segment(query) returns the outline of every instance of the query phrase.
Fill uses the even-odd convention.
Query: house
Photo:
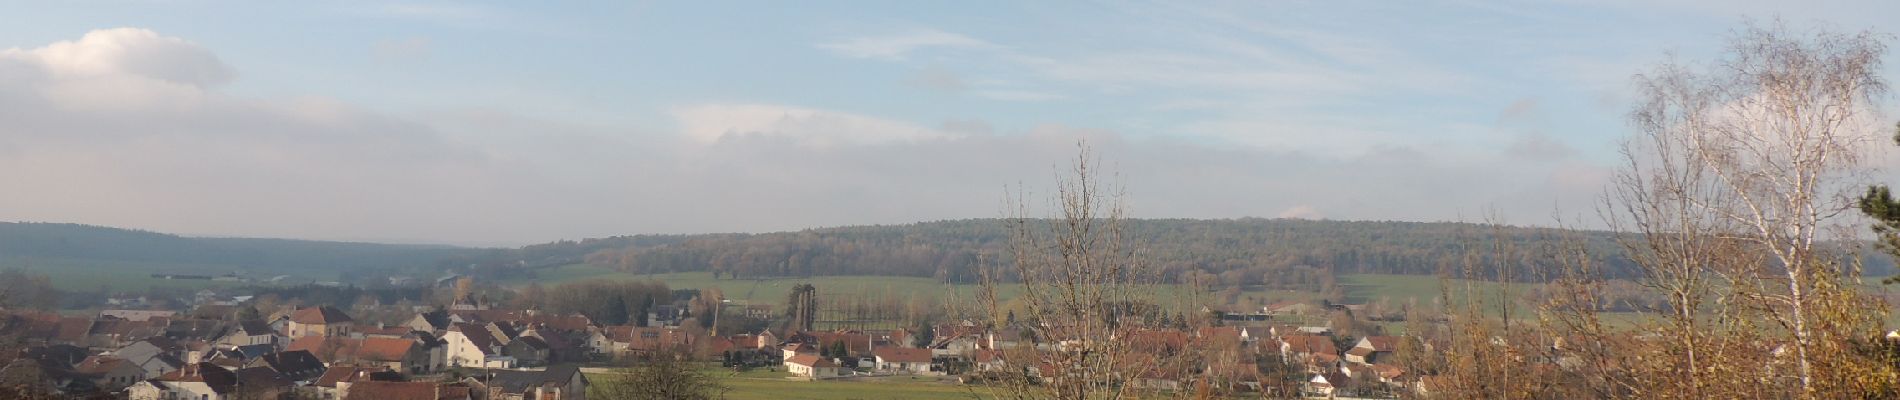
[[[69,364],[64,364],[42,359],[17,358],[0,366],[0,382],[12,387],[30,387],[44,390],[51,393],[80,395],[99,392],[99,388],[95,386],[94,377],[72,371]]]
[[[1307,381],[1302,387],[1302,391],[1309,395],[1321,397],[1331,397],[1339,387],[1345,386],[1349,378],[1337,372],[1330,372],[1316,374]]]
[[[489,400],[585,400],[589,382],[576,366],[563,366],[537,371],[511,370],[496,370],[487,372],[488,376],[483,381]]]
[[[950,336],[939,336],[927,347],[935,356],[952,357],[962,357],[971,353],[976,350],[984,348],[984,337],[981,333],[962,333]]]
[[[515,359],[519,366],[536,366],[545,365],[550,358],[550,345],[540,337],[523,335],[511,341],[501,349],[501,354]]]
[[[831,358],[825,358],[815,354],[801,354],[785,359],[784,364],[788,371],[797,376],[815,379],[820,379],[839,376],[842,370]]]
[[[814,355],[819,354],[818,349],[813,345],[805,343],[787,343],[781,347],[781,359],[788,360],[799,355],[810,354]]]
[[[185,347],[169,339],[159,337],[155,337],[129,344],[110,352],[113,356],[127,360],[145,370],[142,376],[147,377],[158,377],[181,368],[187,363],[179,357],[184,355]]]
[[[675,351],[689,349],[695,342],[695,337],[676,327],[653,327],[612,326],[604,328],[604,333],[611,344],[609,352],[617,354],[622,353],[650,353],[670,350]]]
[[[1338,350],[1330,337],[1314,335],[1290,335],[1281,338],[1280,351],[1284,361],[1290,364],[1306,364],[1313,368],[1330,369],[1329,363],[1339,360]]]
[[[1369,336],[1359,340],[1354,347],[1348,350],[1344,357],[1347,361],[1362,364],[1372,364],[1385,357],[1390,357],[1396,350],[1400,338],[1395,336]]]
[[[258,358],[264,365],[286,379],[293,381],[307,381],[317,378],[326,373],[328,368],[314,355],[306,351],[287,351],[267,354]]]
[[[210,341],[215,342],[233,330],[234,323],[229,321],[205,319],[171,319],[168,323],[160,327],[162,336],[179,340],[192,341]]]
[[[647,316],[648,326],[660,326],[675,327],[680,325],[680,324],[688,314],[688,308],[686,307],[668,304],[655,305]]]
[[[901,348],[895,347],[883,347],[873,351],[877,369],[881,371],[899,373],[922,374],[930,373],[932,365],[932,352],[927,349]]]
[[[989,332],[987,336],[987,349],[1009,349],[1032,343],[1024,333],[1026,329],[1017,327],[1005,327]]]
[[[357,379],[368,380],[367,376],[370,371],[363,368],[351,366],[338,366],[329,368],[317,379],[309,385],[299,389],[300,393],[306,398],[325,400],[334,400],[343,398],[347,396],[347,387]]]
[[[288,337],[297,338],[309,336],[347,336],[353,327],[353,321],[351,317],[339,309],[328,306],[319,306],[300,309],[290,314],[288,327]]]
[[[93,321],[76,343],[85,347],[100,349],[121,347],[140,339],[163,336],[165,324],[169,324],[169,319],[161,317],[152,317],[143,321],[135,321],[103,316]]]
[[[249,367],[235,371],[236,379],[234,393],[230,396],[235,399],[271,399],[282,398],[288,393],[292,391],[295,383],[267,367]]]
[[[418,346],[422,347],[428,354],[428,360],[429,369],[433,371],[439,371],[448,367],[447,360],[447,342],[434,334],[426,332],[413,332],[411,339],[416,341]]]
[[[90,357],[72,367],[73,371],[92,381],[93,386],[108,392],[120,390],[143,380],[145,370],[137,365],[127,360],[112,356],[101,355]]]
[[[398,382],[403,380],[401,374],[394,372],[380,371],[370,368],[347,366],[338,366],[327,370],[313,382],[298,389],[303,398],[326,400],[336,400],[348,397],[351,387],[357,383],[377,381],[384,382]]]
[[[453,324],[442,338],[445,343],[445,359],[450,366],[480,367],[491,366],[490,359],[496,357],[501,357],[501,350],[506,343],[496,338],[491,331],[480,325],[474,324]],[[512,362],[507,367],[512,368]]]
[[[405,382],[365,381],[350,384],[346,395],[340,398],[347,400],[470,400],[479,398],[470,386],[459,384],[449,384],[434,382]]]
[[[1380,382],[1392,385],[1402,384],[1400,379],[1404,376],[1404,369],[1397,366],[1386,364],[1373,364],[1370,367]]]
[[[154,318],[170,319],[177,313],[173,311],[147,310],[102,310],[99,315],[102,317],[110,317],[129,321],[142,322],[146,322]]]
[[[414,331],[435,332],[439,333],[447,330],[450,326],[451,322],[451,318],[449,312],[439,310],[420,313],[403,325]]]
[[[1227,326],[1225,327],[1204,327],[1199,329],[1195,336],[1205,339],[1224,339],[1229,338],[1238,339],[1242,338],[1241,329],[1238,327]]]
[[[218,340],[219,343],[234,346],[241,346],[262,345],[281,346],[284,342],[266,322],[261,320],[245,320],[239,321],[235,329]]]
[[[974,352],[972,358],[975,368],[979,371],[989,372],[990,371],[1001,371],[1005,366],[1005,355],[1002,350],[993,350],[985,349]]]
[[[410,374],[421,374],[433,372],[435,366],[427,349],[420,346],[415,340],[380,337],[351,338],[333,337],[305,337],[294,341],[286,348],[291,351],[308,351],[329,365],[349,365],[377,367]]]
[[[179,399],[224,400],[235,393],[238,380],[238,374],[211,363],[187,364],[182,368],[128,389],[132,400],[162,400]]]
[[[1257,343],[1259,340],[1272,337],[1270,329],[1266,327],[1254,326],[1246,326],[1244,327],[1239,327],[1241,337],[1243,342],[1248,344]]]

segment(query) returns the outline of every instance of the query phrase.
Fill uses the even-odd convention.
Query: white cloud
[[[134,28],[94,30],[77,40],[56,42],[40,48],[28,49],[15,48],[0,50],[0,70],[12,72],[0,78],[0,87],[21,95],[29,93],[51,100],[53,104],[66,109],[100,109],[133,110],[153,108],[173,111],[194,109],[206,102],[205,90],[229,82],[236,74],[210,52],[195,44],[177,38],[160,36],[152,31]]]
[[[1308,205],[1298,205],[1282,211],[1276,216],[1280,218],[1300,219],[1315,220],[1324,218],[1324,215],[1315,208]]]
[[[885,36],[860,37],[816,45],[817,47],[843,56],[855,58],[869,58],[891,60],[901,60],[914,51],[927,48],[945,48],[978,49],[995,47],[990,43],[964,35],[936,30],[925,29]]]
[[[1603,176],[1586,166],[1514,163],[1495,153],[1468,158],[1392,145],[1343,156],[1258,147],[1211,144],[1198,138],[1137,136],[1111,130],[1050,124],[1024,129],[977,120],[910,121],[797,105],[716,102],[669,109],[678,129],[658,131],[539,120],[492,109],[413,116],[391,115],[327,97],[247,98],[224,92],[221,85],[236,76],[210,52],[187,42],[138,30],[98,31],[81,40],[0,54],[0,158],[0,186],[31,196],[0,196],[0,220],[71,221],[199,234],[506,243],[636,233],[788,230],[823,226],[996,216],[1005,186],[1020,182],[1031,190],[1046,189],[1057,165],[1073,155],[1076,141],[1088,140],[1128,187],[1133,214],[1142,217],[1318,216],[1348,219],[1456,219],[1478,204],[1501,204],[1505,214],[1540,223],[1555,198],[1589,198],[1585,188]],[[144,99],[107,107],[97,105],[112,94]],[[1375,203],[1384,198],[1408,199],[1402,210]],[[971,93],[1004,87],[972,79]],[[1333,131],[1312,131],[1308,140],[1323,143]],[[42,54],[96,54],[49,58]]]
[[[0,57],[38,63],[57,78],[80,79],[123,75],[200,87],[222,84],[234,78],[234,72],[210,52],[192,43],[173,37],[163,37],[150,30],[134,28],[117,28],[91,31],[76,41],[61,41],[33,50],[10,49],[0,52]]]

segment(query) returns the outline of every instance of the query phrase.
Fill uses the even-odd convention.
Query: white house
[[[788,371],[795,375],[815,379],[840,376],[841,368],[830,359],[813,354],[803,354],[786,359],[784,364]]]
[[[449,366],[463,366],[474,367],[490,365],[489,359],[500,355],[503,344],[494,338],[489,330],[473,324],[455,324],[441,337],[445,343],[445,360]]]
[[[932,352],[927,349],[886,347],[873,350],[876,362],[876,370],[887,372],[896,372],[916,374],[922,374],[931,373],[930,368],[932,364]]]

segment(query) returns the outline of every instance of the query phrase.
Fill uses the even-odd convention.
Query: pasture
[[[756,369],[738,373],[708,366],[707,373],[723,378],[721,382],[729,388],[725,398],[733,400],[781,400],[886,399],[949,399],[976,400],[993,398],[985,387],[959,385],[951,381],[941,381],[937,378],[905,376],[812,381],[792,377],[788,372]],[[614,378],[609,374],[589,374],[590,381],[601,382]]]

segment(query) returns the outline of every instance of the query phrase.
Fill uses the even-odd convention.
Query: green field
[[[776,305],[782,301],[792,285],[809,282],[818,285],[821,293],[891,295],[905,299],[916,297],[937,300],[948,298],[953,292],[962,301],[974,304],[976,285],[945,285],[928,278],[880,276],[833,276],[806,278],[715,280],[709,273],[699,272],[642,275],[625,273],[602,267],[578,264],[542,270],[536,281],[546,285],[592,280],[658,280],[674,288],[718,288],[731,300]],[[1382,300],[1393,306],[1416,300],[1419,305],[1436,307],[1441,295],[1441,287],[1447,282],[1458,286],[1453,288],[1454,299],[1466,283],[1488,296],[1493,295],[1499,284],[1492,282],[1453,280],[1446,281],[1434,276],[1416,275],[1352,274],[1338,277],[1349,302],[1370,302]],[[1315,301],[1321,296],[1317,293],[1276,290],[1243,292],[1243,295],[1273,301],[1289,299]],[[1607,313],[1600,314],[1612,325],[1629,325],[1650,317],[1646,314],[1629,312]],[[1514,283],[1507,286],[1511,299],[1517,299],[1534,284]],[[1014,285],[1005,285],[999,288],[999,297],[1008,298],[1018,290]],[[1519,307],[1513,317],[1535,318],[1534,310]],[[1324,324],[1323,315],[1288,322]],[[1188,298],[1175,293],[1165,293],[1164,297],[1182,299]],[[1890,314],[1891,321],[1900,321],[1900,314]],[[1885,287],[1871,287],[1869,291],[1886,291]],[[1486,313],[1496,313],[1496,307],[1488,307]],[[524,286],[528,280],[510,283]],[[1179,291],[1181,287],[1171,286],[1168,290]]]
[[[1344,288],[1348,302],[1366,302],[1384,299],[1396,304],[1414,300],[1421,304],[1429,304],[1440,298],[1445,281],[1435,276],[1421,275],[1352,274],[1340,276],[1339,281]],[[1499,283],[1482,281],[1450,280],[1454,294],[1464,291],[1463,284],[1470,284],[1473,289],[1489,294],[1498,288]],[[1513,282],[1508,288],[1514,297],[1533,285]]]
[[[945,298],[954,290],[961,296],[971,296],[974,285],[946,285],[929,278],[881,276],[825,276],[808,278],[744,279],[714,279],[709,272],[695,272],[652,274],[631,274],[591,265],[576,264],[540,270],[533,282],[548,285],[586,281],[613,280],[656,280],[676,289],[699,289],[718,288],[729,300],[761,304],[777,304],[783,302],[793,285],[811,283],[819,286],[821,295],[853,295],[890,296],[901,299],[908,299],[917,296],[932,298]],[[509,282],[513,285],[524,285],[531,281]],[[1014,288],[1002,288],[1007,292]]]
[[[576,264],[538,270],[537,277],[531,281],[547,285],[596,280],[654,280],[662,282],[673,288],[719,288],[728,299],[766,304],[778,304],[794,284],[813,283],[820,286],[821,292],[876,295],[887,293],[903,298],[914,296],[947,297],[954,291],[957,296],[973,299],[977,285],[946,285],[929,278],[886,276],[825,276],[809,278],[735,279],[713,279],[709,272],[695,272],[652,274],[634,274],[617,271],[610,268],[583,264]],[[1439,297],[1440,280],[1433,276],[1407,275],[1359,274],[1341,276],[1340,281],[1345,287],[1348,301],[1370,301],[1384,298],[1394,302],[1403,302],[1413,298],[1426,305]],[[1314,299],[1318,294],[1283,290],[1245,291],[1245,295],[1273,299]],[[999,297],[1011,297],[1018,289],[1013,285],[999,286]],[[526,285],[530,280],[507,282],[512,285]],[[1489,288],[1495,283],[1478,282],[1482,287]],[[1514,284],[1513,289],[1522,289],[1525,284]],[[1171,286],[1170,290],[1180,290]]]
[[[723,382],[730,390],[725,397],[732,400],[773,400],[777,399],[800,400],[887,399],[960,399],[967,400],[992,398],[986,388],[966,386],[947,381],[942,382],[930,377],[893,377],[814,381],[792,378],[788,372],[757,369],[735,374],[721,369],[708,369],[710,373],[723,377]],[[613,378],[610,376],[590,374],[589,379],[598,382]]]
[[[732,279],[714,279],[709,272],[694,272],[651,274],[631,274],[593,265],[575,264],[539,270],[535,279],[504,282],[507,286],[519,286],[534,282],[547,286],[576,282],[608,280],[655,280],[675,289],[719,289],[727,299],[739,302],[780,305],[793,285],[808,283],[818,286],[821,296],[867,296],[874,299],[879,298],[913,299],[939,301],[955,297],[960,302],[975,304],[981,286],[973,284],[945,284],[929,278],[892,276],[820,276],[809,278]],[[1165,285],[1159,298],[1186,302],[1195,297],[1183,292],[1184,287],[1177,285]],[[1247,293],[1277,299],[1312,295],[1285,291],[1256,291]],[[1004,301],[1013,297],[1022,289],[1014,283],[997,286],[997,296]]]

